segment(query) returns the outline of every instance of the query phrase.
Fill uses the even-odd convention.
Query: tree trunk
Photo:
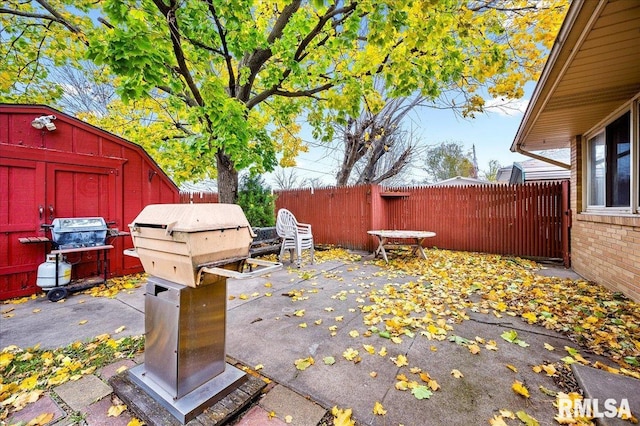
[[[234,165],[230,158],[221,150],[216,151],[216,157],[218,180],[219,203],[225,203],[234,204],[237,202],[238,190],[238,173],[235,169]]]

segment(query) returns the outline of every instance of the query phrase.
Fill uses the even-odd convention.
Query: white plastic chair
[[[294,263],[294,252],[297,266],[300,267],[302,250],[309,249],[311,256],[311,263],[314,263],[314,243],[310,224],[298,223],[294,215],[289,211],[285,209],[280,209],[277,214],[276,229],[277,233],[282,239],[281,251],[279,257],[281,262],[286,249],[290,251],[290,261]]]

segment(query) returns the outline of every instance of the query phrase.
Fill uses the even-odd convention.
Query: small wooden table
[[[374,258],[381,254],[384,260],[388,263],[387,255],[384,247],[387,243],[389,239],[403,239],[414,240],[414,243],[409,245],[413,247],[412,254],[416,255],[420,254],[424,260],[427,258],[422,246],[423,241],[427,238],[435,237],[437,233],[429,231],[403,230],[371,230],[366,232],[377,237],[379,244],[374,253]]]

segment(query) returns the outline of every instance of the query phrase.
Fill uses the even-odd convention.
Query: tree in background
[[[366,105],[364,110],[355,118],[349,117],[345,124],[335,123],[335,129],[338,142],[343,150],[343,158],[336,179],[337,186],[344,186],[348,184],[377,184],[400,174],[410,163],[416,152],[412,134],[402,127],[402,122],[410,112],[424,100],[423,96],[418,95],[411,98],[404,97],[392,99],[385,99],[380,111],[374,112]]]
[[[269,227],[275,225],[275,196],[271,194],[271,189],[265,185],[264,180],[258,175],[247,174],[242,177],[239,191],[237,204],[241,206],[248,220],[252,227]]]
[[[471,177],[474,173],[474,165],[472,155],[470,151],[465,152],[462,142],[442,142],[441,144],[428,149],[425,155],[424,169],[430,178],[431,182],[435,182],[459,176],[466,177]]]
[[[488,164],[488,169],[482,173],[483,176],[485,180],[493,182],[497,181],[497,176],[500,169],[502,167],[500,163],[496,160],[490,160]]]
[[[388,0],[366,0],[334,2],[324,0],[279,2],[243,0],[231,3],[188,0],[28,0],[4,2],[0,10],[0,92],[5,102],[53,103],[62,96],[63,86],[51,84],[49,69],[67,64],[82,70],[86,59],[103,68],[113,82],[122,103],[159,97],[167,107],[175,129],[183,132],[180,138],[166,139],[166,153],[176,150],[174,158],[202,173],[203,166],[216,169],[221,202],[236,202],[239,170],[247,169],[259,173],[273,169],[277,163],[290,166],[304,146],[298,134],[300,126],[296,120],[304,115],[318,140],[332,140],[334,122],[346,123],[349,116],[358,116],[364,98],[373,114],[382,109],[382,96],[373,85],[376,75],[381,77],[389,97],[411,96],[414,92],[432,100],[445,93],[457,92],[464,116],[483,110],[484,100],[478,93],[482,88],[492,97],[521,98],[525,83],[536,78],[545,59],[540,51],[550,48],[566,10],[568,0],[504,0],[472,1],[454,0],[399,2]]]

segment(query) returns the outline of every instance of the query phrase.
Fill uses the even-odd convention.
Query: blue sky
[[[446,141],[461,142],[470,151],[475,143],[479,169],[486,170],[490,160],[496,160],[503,166],[511,165],[515,162],[525,160],[529,157],[513,153],[509,149],[513,141],[528,101],[528,97],[533,90],[534,85],[528,85],[528,89],[524,99],[517,101],[509,111],[490,108],[491,112],[477,115],[475,119],[465,119],[458,117],[451,111],[424,108],[411,117],[413,127],[422,146],[436,145]],[[301,154],[297,160],[297,165],[294,169],[299,180],[307,178],[319,178],[327,185],[334,185],[336,172],[340,162],[339,151],[334,148],[323,146],[313,141],[305,139],[310,147],[309,152]],[[418,170],[414,169],[415,179],[420,180],[424,179]],[[272,184],[268,175],[267,183]]]

